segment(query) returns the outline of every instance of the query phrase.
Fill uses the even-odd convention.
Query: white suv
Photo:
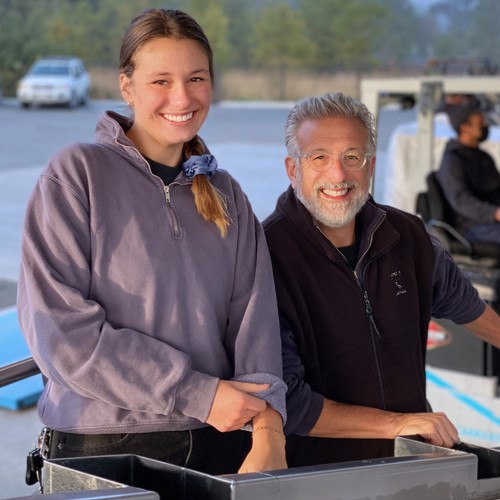
[[[79,58],[68,56],[53,56],[40,59],[34,63],[24,77],[19,81],[17,89],[17,98],[23,107],[28,107],[32,104],[56,104],[65,105],[71,108],[87,102],[90,90],[90,78],[83,63]]]

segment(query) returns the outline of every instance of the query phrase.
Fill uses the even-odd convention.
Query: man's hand
[[[500,208],[499,206],[496,210],[495,215],[495,222],[500,222]]]
[[[221,432],[233,431],[241,428],[254,417],[265,410],[267,406],[265,401],[250,395],[247,393],[265,390],[270,386],[267,384],[259,384],[220,380],[218,385],[209,415],[206,422]]]
[[[430,443],[438,446],[451,447],[460,440],[457,430],[444,413],[440,412],[432,413],[398,413],[367,407],[338,403],[324,398],[322,411],[315,425],[309,435],[317,437],[337,438],[388,439],[393,439],[397,436],[419,435]]]
[[[461,442],[457,430],[444,413],[440,412],[434,413],[421,413],[399,414],[394,418],[394,424],[396,427],[396,436],[413,435],[419,435],[428,442],[434,445],[450,448],[455,444]]]

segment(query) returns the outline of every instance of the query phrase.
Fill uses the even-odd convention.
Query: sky
[[[410,0],[411,2],[417,10],[422,11],[426,10],[432,5],[436,3],[440,0]]]

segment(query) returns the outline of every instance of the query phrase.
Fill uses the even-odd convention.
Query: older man
[[[330,93],[323,96],[309,98],[297,104],[288,116],[285,133],[288,155],[284,163],[292,185],[279,198],[276,209],[263,223],[272,257],[282,326],[284,374],[288,387],[287,456],[289,467],[392,455],[392,438],[399,435],[420,435],[431,443],[450,447],[459,440],[457,430],[444,414],[430,412],[426,398],[425,359],[428,324],[431,317],[444,317],[463,325],[486,341],[500,345],[500,317],[478,297],[475,290],[436,240],[431,238],[419,218],[394,208],[379,205],[368,195],[375,164],[376,140],[373,117],[363,104],[339,93]]]

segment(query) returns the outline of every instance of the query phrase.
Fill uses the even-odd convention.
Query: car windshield
[[[31,74],[36,75],[60,75],[64,76],[69,74],[69,67],[60,65],[39,65],[32,68]]]

